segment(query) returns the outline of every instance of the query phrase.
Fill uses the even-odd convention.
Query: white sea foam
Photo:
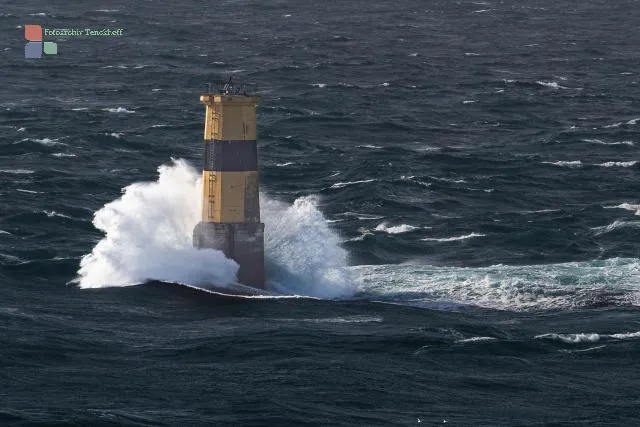
[[[618,122],[608,125],[606,125],[602,128],[615,128],[619,127],[624,123],[620,122]]]
[[[32,190],[24,189],[17,188],[16,191],[29,194],[41,194],[41,192],[36,191]]]
[[[424,238],[420,240],[426,241],[447,242],[449,242],[463,240],[479,237],[483,237],[487,236],[485,234],[472,232],[472,233],[465,235],[451,237],[441,238]]]
[[[612,338],[622,340],[629,339],[633,339],[640,338],[640,331],[636,332],[633,332],[619,333],[608,335]]]
[[[596,164],[596,166],[606,167],[610,168],[611,167],[631,167],[635,166],[638,162],[636,161],[608,161],[610,162],[599,163],[601,164]]]
[[[318,199],[314,197],[305,197],[297,199],[292,206],[269,199],[263,195],[261,199],[261,205],[266,231],[265,248],[270,268],[270,284],[274,289],[283,293],[294,293],[322,297],[338,297],[351,295],[355,290],[355,284],[347,268],[348,254],[340,245],[340,238],[328,225],[324,217],[317,207]]]
[[[383,147],[370,144],[367,144],[363,145],[358,145],[357,148],[361,148],[376,149],[382,149]]]
[[[126,109],[127,108],[122,107],[119,107],[115,108],[104,108],[103,111],[106,111],[112,113],[124,113],[131,114],[135,113],[135,111]]]
[[[77,281],[82,288],[134,285],[151,279],[205,287],[212,284],[224,286],[235,282],[238,266],[233,260],[227,259],[221,251],[210,249],[197,250],[192,247],[192,232],[200,217],[201,180],[199,173],[184,160],[174,160],[173,164],[160,166],[158,181],[132,184],[125,188],[120,198],[104,206],[95,214],[94,225],[105,233],[105,237],[82,259]],[[311,197],[301,198],[289,205],[261,196],[261,214],[266,225],[265,240],[270,288],[279,292],[333,298],[352,294],[356,286],[347,268],[347,252],[339,246],[339,238],[329,227],[317,206],[317,200]]]
[[[63,157],[76,157],[76,154],[71,153],[67,153],[60,152],[56,153],[51,154],[56,157],[62,158]]]
[[[636,125],[637,123],[640,119],[640,118],[634,118],[636,119],[632,119],[627,122],[628,125]]]
[[[566,334],[547,333],[547,334],[538,335],[533,338],[537,339],[541,339],[558,340],[567,343],[573,343],[571,344],[590,342],[588,343],[598,342],[601,338],[600,334],[594,333],[588,333]]]
[[[536,339],[543,339],[558,340],[570,344],[599,342],[600,340],[610,338],[620,340],[635,339],[640,338],[640,331],[637,332],[630,332],[609,334],[593,333],[585,333],[565,334],[549,333],[535,336]]]
[[[383,322],[384,318],[380,316],[360,315],[355,315],[351,316],[341,316],[326,318],[288,318],[272,319],[274,320],[284,322],[297,322],[320,323],[379,323]]]
[[[89,109],[85,107],[79,107],[77,108],[73,108],[70,110],[75,111],[84,111]]]
[[[384,217],[377,215],[364,213],[350,212],[344,212],[336,215],[341,216],[354,217],[360,220],[374,220],[381,219]]]
[[[615,220],[614,222],[605,226],[594,227],[590,229],[595,230],[596,235],[600,235],[605,234],[611,232],[615,230],[626,228],[640,228],[640,221],[631,221]]]
[[[283,163],[279,163],[275,165],[278,167],[282,167],[289,166],[295,164],[294,162],[287,162]]]
[[[26,138],[20,141],[21,142],[28,141],[35,142],[42,145],[47,146],[54,146],[58,145],[62,146],[66,146],[67,144],[58,141],[63,138],[52,139],[50,138],[34,139],[30,138]]]
[[[60,213],[53,210],[43,210],[42,213],[46,214],[46,216],[51,218],[54,217],[59,217],[63,218],[72,219],[70,216],[63,214]]]
[[[475,336],[477,337],[473,337],[465,339],[460,339],[455,341],[455,343],[470,343],[483,342],[494,341],[498,339],[494,337],[480,336]]]
[[[549,164],[562,167],[576,168],[580,168],[584,164],[579,160],[575,161],[562,161],[549,162],[547,161],[541,163],[545,164]]]
[[[462,104],[471,104],[477,102],[474,100],[464,100],[463,99]]]
[[[389,234],[398,234],[410,232],[416,230],[421,228],[412,225],[404,224],[394,226],[390,226],[386,223],[381,223],[376,226],[374,230],[376,231],[385,232]]]
[[[604,206],[605,209],[623,209],[631,211],[635,211],[635,215],[640,216],[640,204],[623,203],[618,205],[612,206]]]
[[[369,179],[365,180],[361,180],[348,182],[341,182],[335,183],[330,187],[337,189],[352,185],[364,183],[367,183],[375,181],[375,179]]]
[[[536,83],[542,86],[547,87],[554,89],[567,89],[567,87],[562,86],[557,83],[558,82],[553,81],[549,82],[541,81],[536,81]]]
[[[467,182],[463,179],[448,178],[442,177],[429,176],[429,178],[433,179],[433,180],[446,182],[453,183],[465,183]]]
[[[110,133],[105,133],[105,135],[113,137],[117,139],[119,139],[125,134],[116,132],[112,132]]]
[[[398,304],[447,309],[468,305],[504,310],[521,311],[557,310],[590,307],[594,304],[625,304],[640,305],[638,294],[640,290],[639,281],[640,259],[614,259],[554,264],[509,266],[501,265],[485,267],[462,267],[432,266],[421,264],[379,265],[364,265],[351,267],[353,273],[359,275],[361,283],[359,295],[382,301],[386,301]]]
[[[23,169],[0,169],[0,173],[13,174],[33,174],[34,172],[33,170]]]
[[[613,146],[618,145],[623,145],[634,146],[635,144],[634,142],[629,140],[610,142],[606,142],[599,139],[584,139],[581,141],[592,143],[604,145],[609,145]]]
[[[310,85],[316,87],[320,88],[324,88],[328,85],[325,83],[315,83],[313,84]]]

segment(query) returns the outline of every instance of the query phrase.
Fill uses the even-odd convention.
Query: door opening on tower
[[[201,220],[196,226],[193,233],[193,246],[200,249],[208,248],[222,250],[226,256],[235,260],[239,265],[238,280],[243,284],[261,289],[265,289],[264,246],[264,224],[260,222],[258,165],[256,133],[256,107],[261,98],[252,94],[255,88],[249,85],[237,85],[230,81],[208,84],[207,93],[200,96],[200,101],[205,107],[204,144],[204,162],[202,174],[202,205]]]

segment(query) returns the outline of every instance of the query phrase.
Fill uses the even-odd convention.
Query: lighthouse
[[[249,85],[237,85],[230,81],[208,84],[207,93],[200,96],[200,101],[205,107],[204,142],[204,158],[202,176],[202,203],[201,220],[196,226],[193,233],[193,246],[200,249],[208,248],[221,250],[228,258],[232,258],[239,264],[238,279],[240,283],[259,289],[265,289],[264,246],[264,225],[260,220],[258,164],[256,133],[256,107],[261,98],[251,93],[256,89]]]

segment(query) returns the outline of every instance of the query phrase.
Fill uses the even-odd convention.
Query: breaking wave
[[[202,287],[213,284],[223,286],[235,283],[238,266],[236,262],[225,257],[221,251],[210,249],[199,250],[192,247],[192,232],[200,217],[201,177],[185,160],[174,160],[172,165],[159,166],[158,181],[134,183],[125,188],[120,198],[107,204],[95,213],[93,225],[106,234],[89,254],[82,258],[76,281],[81,288],[92,288],[133,285],[152,280],[180,283]],[[328,226],[313,197],[300,198],[290,205],[275,201],[261,194],[263,220],[266,224],[266,251],[269,270],[268,287],[280,292],[332,298],[353,294],[355,287],[347,269],[347,252],[339,246],[339,238]]]
[[[554,333],[543,334],[535,336],[534,338],[538,339],[557,340],[568,344],[589,343],[593,343],[605,339],[624,340],[640,338],[640,331],[636,332],[630,332],[609,334],[591,333],[560,334]]]
[[[439,238],[424,238],[420,240],[426,241],[445,242],[449,242],[469,239],[477,237],[483,237],[487,236],[485,234],[472,232],[472,233],[465,235],[449,237]]]
[[[390,226],[386,223],[382,223],[377,225],[374,230],[377,231],[385,232],[389,234],[398,234],[410,232],[418,229],[421,227],[418,227],[406,224],[403,224],[395,226]]]

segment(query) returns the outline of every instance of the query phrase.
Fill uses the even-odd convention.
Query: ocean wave
[[[478,337],[473,337],[465,339],[460,339],[455,341],[455,343],[471,343],[482,342],[495,341],[498,339],[494,337],[482,336],[476,336]]]
[[[602,163],[599,164],[595,164],[595,166],[606,167],[610,168],[611,167],[632,167],[634,166],[639,162],[635,161],[611,161]]]
[[[600,235],[608,233],[618,229],[627,228],[640,228],[640,221],[631,221],[615,220],[614,222],[605,226],[594,227],[590,229],[595,231],[596,235]]]
[[[598,342],[601,338],[600,334],[594,333],[588,333],[566,334],[549,333],[535,336],[534,339],[541,339],[558,340],[567,343],[572,343],[570,344],[589,342],[589,343]]]
[[[384,318],[380,316],[360,315],[355,315],[351,316],[341,316],[325,318],[291,318],[271,319],[276,321],[285,322],[295,322],[318,323],[379,323],[383,322]]]
[[[582,139],[582,141],[592,143],[603,145],[608,145],[612,146],[621,145],[634,146],[635,144],[633,141],[629,140],[610,142],[606,142],[599,139]]]
[[[51,154],[56,157],[76,157],[76,154],[71,153],[67,153],[60,152],[56,153]]]
[[[620,340],[635,339],[640,338],[640,331],[636,332],[630,332],[609,334],[593,333],[583,333],[567,334],[549,333],[535,336],[534,339],[541,339],[558,340],[568,344],[589,343],[599,342],[600,340],[609,338],[611,339]]]
[[[293,162],[285,162],[283,163],[277,163],[276,166],[279,167],[284,167],[296,164]]]
[[[575,161],[557,161],[553,162],[547,161],[541,162],[544,164],[550,164],[556,166],[574,168],[579,168],[583,166],[582,162],[579,160]]]
[[[23,169],[0,169],[0,173],[13,174],[33,174],[34,172],[33,170]]]
[[[135,111],[126,109],[127,108],[121,107],[118,107],[114,108],[104,108],[103,111],[106,111],[112,113],[124,113],[131,114],[136,113]]]
[[[640,216],[640,204],[624,203],[614,206],[604,206],[605,209],[622,209],[631,211],[635,211],[635,215]]]
[[[376,220],[384,218],[383,216],[372,214],[365,213],[351,212],[343,212],[335,215],[340,216],[354,217],[359,220]]]
[[[468,182],[463,179],[448,178],[442,177],[429,176],[429,178],[433,179],[433,180],[445,182],[454,183],[465,183]]]
[[[59,217],[68,219],[72,219],[73,218],[67,215],[63,214],[62,214],[53,210],[43,210],[42,213],[46,214],[46,216],[50,218],[55,217]]]
[[[347,186],[359,184],[364,183],[369,183],[377,180],[373,179],[368,179],[366,180],[362,180],[347,182],[341,182],[335,183],[329,188],[340,189],[338,188],[343,188]]]
[[[547,87],[554,89],[567,89],[569,88],[559,85],[557,82],[553,81],[549,82],[541,81],[536,81],[537,84],[542,86]]]
[[[96,244],[91,253],[82,258],[76,281],[82,288],[135,285],[150,280],[156,280],[206,288],[212,284],[219,286],[231,285],[236,282],[237,263],[225,257],[221,251],[210,249],[195,249],[192,245],[192,233],[201,216],[200,201],[202,183],[200,174],[184,160],[174,160],[173,164],[160,166],[158,181],[135,183],[125,188],[120,198],[103,206],[94,216],[94,226],[105,233],[105,237]],[[265,251],[269,267],[268,288],[280,293],[304,295],[327,298],[335,298],[353,294],[356,286],[347,267],[347,252],[341,247],[339,238],[329,227],[324,217],[317,207],[317,199],[310,197],[299,198],[291,206],[261,195],[260,200],[262,218],[268,231],[265,236]]]
[[[18,143],[27,142],[33,142],[46,146],[54,146],[58,145],[63,146],[67,146],[67,144],[60,142],[59,142],[62,137],[60,138],[55,139],[47,138],[46,137],[41,139],[33,138],[26,138],[19,141]]]
[[[383,232],[390,234],[398,234],[410,232],[416,230],[421,228],[412,225],[404,224],[394,226],[390,226],[386,223],[382,223],[378,225],[373,230]]]
[[[612,124],[603,126],[603,128],[608,129],[612,128],[616,128],[620,127],[623,123],[624,122],[617,122]]]
[[[451,237],[441,238],[424,238],[420,240],[426,241],[447,242],[448,242],[464,240],[479,237],[483,237],[487,236],[485,234],[472,232],[472,233],[465,235]]]

